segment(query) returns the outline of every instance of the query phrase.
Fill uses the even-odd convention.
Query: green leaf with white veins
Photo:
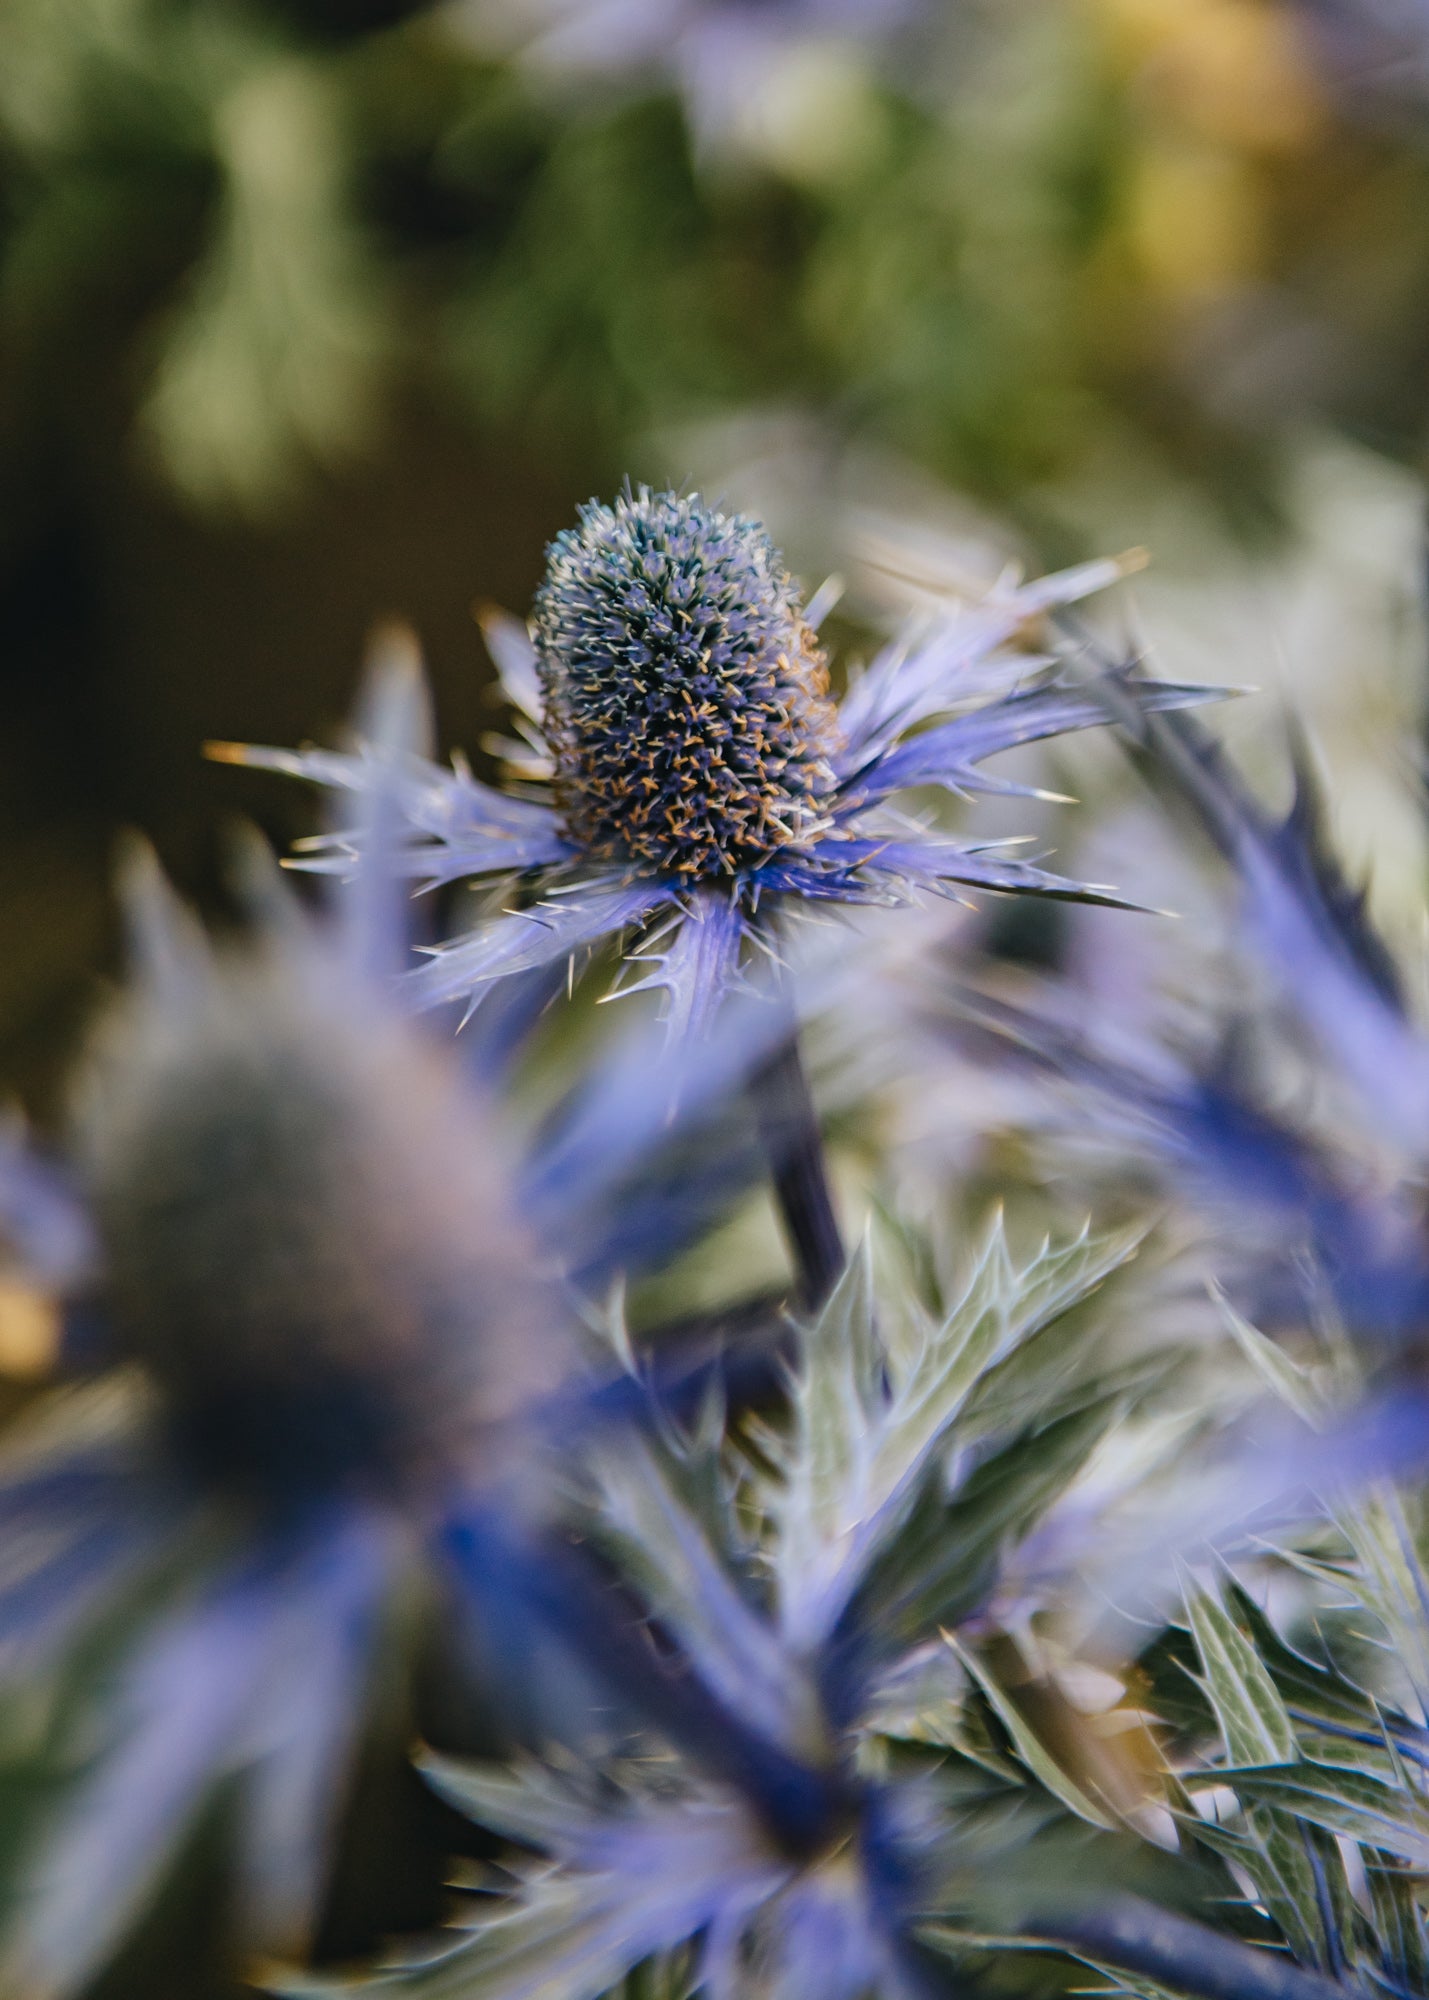
[[[780,1456],[780,1478],[766,1493],[767,1510],[778,1534],[772,1553],[783,1629],[791,1639],[817,1641],[823,1630],[815,1618],[816,1608],[835,1583],[843,1553],[864,1512],[870,1491],[872,1447],[877,1425],[871,1248],[866,1237],[820,1316],[806,1336],[804,1363],[795,1387],[792,1436]]]
[[[1360,1568],[1353,1585],[1358,1600],[1381,1620],[1392,1648],[1410,1682],[1421,1708],[1429,1712],[1429,1583],[1402,1495],[1387,1484],[1351,1505],[1331,1509],[1352,1547]]]
[[[1299,1754],[1293,1724],[1273,1681],[1254,1646],[1216,1599],[1205,1593],[1187,1591],[1188,1617],[1203,1667],[1205,1691],[1214,1709],[1232,1764],[1253,1766],[1295,1763]]]
[[[947,1316],[895,1370],[889,1357],[885,1389],[864,1260],[852,1268],[806,1341],[803,1365],[795,1388],[793,1432],[781,1456],[779,1484],[766,1492],[766,1510],[776,1530],[773,1562],[782,1628],[798,1648],[811,1648],[830,1632],[870,1562],[915,1499],[919,1484],[968,1399],[988,1371],[1031,1336],[1074,1306],[1133,1254],[1144,1233],[1141,1229],[1095,1239],[1084,1232],[1068,1245],[1044,1248],[1020,1271],[1011,1262],[1000,1214],[988,1231],[963,1294]]]
[[[1233,1826],[1196,1821],[1185,1829],[1189,1838],[1227,1860],[1250,1881],[1255,1894],[1282,1932],[1295,1955],[1307,1964],[1324,1964],[1328,1943],[1316,1872],[1309,1845],[1311,1829],[1289,1814],[1258,1806],[1242,1812]]]
[[[1263,1804],[1399,1858],[1421,1871],[1429,1867],[1429,1806],[1405,1785],[1387,1784],[1364,1771],[1307,1760],[1290,1767],[1281,1765],[1249,1770],[1238,1769],[1194,1774],[1186,1779],[1191,1790],[1210,1781],[1231,1785],[1245,1805]]]

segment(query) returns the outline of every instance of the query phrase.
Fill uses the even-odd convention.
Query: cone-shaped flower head
[[[825,662],[778,554],[761,525],[746,517],[722,515],[696,498],[642,492],[581,509],[578,526],[555,538],[533,620],[546,729],[555,764],[555,795],[567,835],[588,851],[633,861],[684,881],[734,873],[815,832],[819,797],[833,786],[828,756],[839,740]]]
[[[473,1144],[473,1104],[438,1051],[392,1012],[355,994],[316,941],[292,936],[278,949],[226,959],[196,942],[191,964],[145,986],[106,1024],[92,1066],[82,1120],[118,1338],[154,1379],[170,1426],[199,1464],[271,1495],[359,1485],[410,1495],[484,1460],[484,1447],[524,1396],[551,1378],[553,1315],[531,1275],[532,1251],[510,1213],[495,1134]]]
[[[815,634],[827,588],[806,609],[762,525],[687,496],[639,488],[606,505],[593,501],[554,543],[529,625],[493,612],[482,621],[524,743],[506,743],[513,776],[548,789],[494,790],[461,763],[448,772],[420,756],[406,760],[392,801],[404,835],[401,870],[423,884],[505,878],[515,898],[408,976],[418,1006],[477,1000],[493,981],[576,961],[605,938],[639,939],[640,985],[664,989],[672,1038],[703,1036],[762,945],[799,909],[980,890],[1117,903],[1116,891],[1064,878],[1009,850],[1008,840],[960,840],[899,806],[900,793],[1044,795],[1027,782],[981,769],[993,754],[1105,722],[1108,691],[1057,661],[1027,655],[1020,637],[1051,610],[1115,581],[1124,565],[1104,561],[1018,588],[1000,582],[981,605],[950,605],[920,619],[882,649],[835,704]],[[361,739],[350,753],[214,744],[212,755],[311,779],[362,801],[382,776]],[[367,839],[359,822],[309,843],[299,866],[340,877],[352,872]],[[1134,713],[1180,708],[1216,698],[1219,691],[1122,675]]]

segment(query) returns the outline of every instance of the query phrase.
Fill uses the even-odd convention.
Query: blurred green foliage
[[[1306,37],[1298,0],[973,0],[910,9],[895,31],[841,41],[818,25],[768,45],[722,138],[696,117],[677,63],[557,75],[472,0],[5,0],[0,10],[0,615],[9,727],[0,763],[0,1049],[28,1073],[81,1010],[75,976],[104,956],[103,849],[117,821],[145,824],[189,888],[214,890],[206,827],[232,805],[268,816],[274,794],[207,779],[196,755],[205,734],[291,740],[340,716],[365,629],[379,616],[410,616],[431,653],[445,736],[479,740],[482,657],[466,612],[479,596],[525,607],[545,541],[583,497],[629,476],[682,481],[710,474],[698,441],[725,424],[794,421],[831,473],[860,452],[911,465],[1008,520],[1047,562],[1087,552],[1087,494],[1110,483],[1202,496],[1244,541],[1284,526],[1282,456],[1299,431],[1329,423],[1417,465],[1429,411],[1429,120],[1366,121]],[[696,24],[719,0],[671,1],[671,22]]]
[[[760,143],[729,159],[694,153],[680,102],[666,89],[589,80],[566,94],[480,52],[451,14],[424,12],[374,33],[338,32],[297,4],[267,14],[212,0],[9,0],[0,73],[0,163],[5,193],[0,328],[11,383],[6,441],[37,451],[82,377],[116,376],[137,452],[194,505],[263,514],[292,499],[303,470],[373,449],[402,382],[420,382],[455,422],[512,427],[575,477],[624,468],[659,426],[776,400],[816,409],[838,432],[874,438],[1009,506],[1129,425],[1182,470],[1242,492],[1286,416],[1337,404],[1413,451],[1421,428],[1414,305],[1424,286],[1423,164],[1412,144],[1365,139],[1338,121],[1284,5],[1211,0],[1175,12],[1126,0],[946,9],[950,29],[915,75],[864,51],[801,69],[768,107]]]

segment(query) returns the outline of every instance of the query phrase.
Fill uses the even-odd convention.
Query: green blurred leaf
[[[569,1785],[544,1766],[530,1763],[510,1766],[444,1757],[428,1751],[420,1758],[420,1769],[433,1788],[477,1823],[521,1844],[550,1852],[569,1836],[581,1812],[580,1802]]]
[[[1336,1520],[1349,1541],[1359,1566],[1353,1585],[1356,1598],[1382,1623],[1393,1651],[1409,1679],[1421,1706],[1429,1709],[1429,1583],[1401,1495],[1386,1486],[1353,1506],[1336,1511]]]
[[[780,1462],[780,1481],[769,1496],[769,1511],[777,1533],[771,1559],[783,1624],[797,1642],[819,1636],[819,1611],[874,1500],[872,1460],[878,1429],[878,1383],[870,1243],[866,1238],[805,1340],[803,1363],[795,1386],[792,1436]]]
[[[1393,1785],[1360,1770],[1303,1759],[1296,1764],[1247,1769],[1235,1768],[1188,1775],[1186,1781],[1192,1789],[1209,1784],[1229,1784],[1246,1803],[1269,1805],[1330,1831],[1398,1856],[1420,1868],[1429,1868],[1429,1806],[1403,1785]]]
[[[1252,1367],[1271,1391],[1313,1429],[1320,1429],[1328,1414],[1326,1400],[1316,1389],[1311,1377],[1280,1347],[1238,1314],[1218,1286],[1211,1289],[1224,1322]]]
[[[1114,1830],[1120,1822],[1080,1787],[1057,1763],[1008,1694],[1001,1688],[972,1653],[961,1647],[952,1633],[945,1633],[943,1639],[986,1697],[1009,1736],[1018,1757],[1037,1781],[1075,1817],[1103,1830]]]
[[[200,502],[262,513],[282,499],[312,462],[329,463],[350,456],[370,442],[390,340],[385,280],[366,252],[342,185],[347,167],[340,99],[319,64],[281,56],[255,65],[218,98],[212,132],[222,181],[213,236],[163,337],[143,417],[151,443],[176,486]]]
[[[1188,1616],[1203,1668],[1205,1688],[1220,1725],[1230,1760],[1240,1766],[1295,1762],[1299,1754],[1293,1725],[1270,1675],[1253,1646],[1218,1601],[1205,1592],[1187,1592]]]
[[[930,1480],[903,1526],[896,1531],[867,1574],[854,1603],[861,1626],[909,1645],[940,1624],[953,1624],[972,1610],[991,1586],[1002,1551],[1026,1534],[1077,1478],[1093,1452],[1125,1412],[1125,1403],[1118,1393],[1021,1434],[979,1464],[951,1500]]]
[[[551,1870],[526,1880],[519,1905],[508,1908],[432,1956],[375,1973],[362,1981],[362,1992],[412,1995],[421,2000],[539,2000],[596,2000],[630,1971],[630,1955],[612,1934],[609,1881]],[[269,1979],[266,1989],[286,2000],[318,2000],[352,1991],[350,1982],[340,1977],[297,1973]]]

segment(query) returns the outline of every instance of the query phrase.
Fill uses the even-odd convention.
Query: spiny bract
[[[826,665],[778,554],[760,524],[744,516],[725,516],[692,497],[641,490],[606,506],[592,501],[551,545],[546,579],[535,604],[534,630],[558,803],[568,835],[590,849],[693,879],[733,873],[816,831],[819,794],[833,785],[827,757],[838,741]]]

